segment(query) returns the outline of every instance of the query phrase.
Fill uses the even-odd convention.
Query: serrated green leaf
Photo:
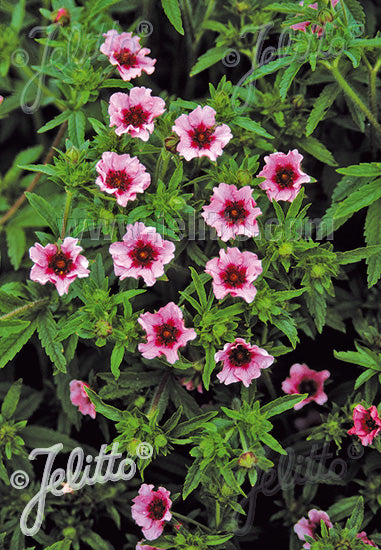
[[[262,433],[264,434],[259,435],[260,440],[266,445],[276,452],[280,454],[287,455],[287,453],[280,444],[271,434],[267,433]]]
[[[345,175],[363,177],[376,177],[381,175],[381,163],[373,162],[375,163],[361,163],[357,165],[353,165],[337,169],[336,171],[341,174]]]
[[[370,246],[381,246],[381,199],[379,199],[371,204],[368,209],[365,224],[364,232],[366,243]],[[366,259],[367,267],[368,286],[369,288],[378,282],[381,276],[381,253],[373,255]]]
[[[316,158],[322,162],[327,164],[330,166],[337,166],[337,163],[334,158],[331,152],[327,149],[325,145],[315,138],[311,136],[307,137],[297,141],[297,145]]]
[[[184,30],[182,24],[182,20],[180,6],[178,0],[161,0],[162,6],[166,15],[171,23],[174,27],[180,34],[184,35]]]
[[[84,113],[81,111],[75,111],[71,113],[71,114],[68,120],[68,129],[69,137],[71,141],[75,146],[80,147],[85,139],[85,127],[86,121]]]
[[[184,483],[182,496],[183,495],[184,501],[190,493],[197,488],[202,478],[203,473],[200,467],[200,460],[196,459],[192,464],[188,471]]]
[[[265,129],[260,126],[260,124],[252,120],[248,117],[241,117],[239,116],[234,118],[233,122],[240,127],[260,136],[270,138],[275,137],[268,133]]]
[[[205,53],[199,57],[196,63],[191,70],[190,75],[192,77],[213,65],[218,62],[222,60],[226,54],[227,50],[226,47],[216,47],[210,49]]]
[[[50,310],[46,309],[38,315],[37,322],[37,329],[41,344],[45,350],[46,353],[53,363],[56,368],[62,372],[66,373],[66,359],[63,352],[63,347],[61,343],[57,341],[58,333],[57,325]]]
[[[291,395],[283,396],[261,407],[260,411],[266,418],[270,418],[294,407],[298,403],[307,397],[308,397],[308,394],[304,394],[300,395],[293,394]]]
[[[124,356],[125,348],[123,344],[119,343],[117,343],[114,347],[111,356],[111,371],[116,379],[117,381],[120,375],[120,370],[119,368]]]
[[[118,409],[114,407],[103,402],[94,391],[87,387],[85,387],[85,390],[90,399],[95,406],[97,412],[98,412],[107,418],[114,421],[118,422],[123,419],[123,413]]]
[[[12,384],[5,397],[1,408],[1,412],[2,416],[6,419],[10,419],[15,411],[18,404],[21,392],[22,386],[22,379],[18,379],[14,384]]]
[[[370,183],[363,185],[356,191],[355,191],[343,201],[341,203],[336,210],[335,217],[343,217],[349,215],[351,215],[381,198],[381,178],[379,178]]]
[[[60,125],[70,118],[70,114],[71,116],[71,111],[64,111],[55,117],[50,121],[38,130],[38,133],[42,133],[52,129]]]
[[[14,357],[29,340],[35,331],[36,329],[36,323],[34,320],[28,327],[25,331],[10,335],[10,336],[1,338],[0,343],[0,368],[3,368],[8,362],[14,358]]]
[[[284,72],[282,76],[278,87],[279,87],[280,96],[283,102],[285,100],[288,91],[293,81],[300,69],[303,64],[297,61],[293,61],[287,68]]]
[[[265,64],[258,68],[254,70],[252,74],[245,80],[244,85],[245,85],[253,81],[273,73],[282,68],[289,65],[293,61],[293,56],[286,56],[288,57],[279,58],[275,60]]]
[[[306,130],[306,135],[309,136],[311,135],[319,123],[324,117],[327,111],[332,105],[340,92],[340,87],[336,84],[332,83],[327,85],[322,91],[319,96],[314,102],[314,105],[312,110],[307,121]]]
[[[25,253],[26,247],[26,239],[24,230],[21,227],[9,224],[6,228],[6,236],[8,251],[8,255],[13,266],[16,271],[19,269],[22,259]]]
[[[25,194],[30,204],[35,210],[46,222],[51,229],[54,235],[57,236],[59,235],[59,230],[57,222],[57,218],[54,214],[54,210],[48,202],[42,197],[34,193],[26,192]]]
[[[210,380],[211,374],[214,369],[216,365],[214,358],[214,356],[216,352],[215,348],[211,346],[208,346],[205,350],[206,356],[205,361],[205,365],[203,371],[203,382],[206,389],[207,390],[209,390]]]

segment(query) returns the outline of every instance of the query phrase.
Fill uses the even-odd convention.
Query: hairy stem
[[[50,298],[42,298],[44,299],[37,300],[15,309],[8,313],[1,316],[0,317],[0,321],[10,319],[26,312],[38,306],[40,306],[46,304],[50,301]]]
[[[35,187],[38,183],[42,175],[42,172],[38,172],[31,182],[27,188],[6,213],[0,220],[0,226],[5,224],[16,212],[24,202],[26,198],[25,192],[31,192]],[[49,164],[53,157],[55,153],[55,149],[59,144],[66,130],[67,126],[67,120],[61,126],[57,134],[55,139],[52,144],[50,149],[44,160],[43,164],[45,165]]]
[[[187,523],[191,523],[197,526],[206,531],[211,532],[211,529],[210,529],[206,526],[191,518],[184,516],[181,514],[171,511],[172,515],[177,519],[178,519]]]

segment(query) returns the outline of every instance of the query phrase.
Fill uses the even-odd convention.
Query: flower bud
[[[238,458],[238,462],[239,466],[247,469],[251,469],[257,462],[257,458],[255,454],[253,452],[249,451],[244,453]]]
[[[317,279],[323,277],[324,273],[325,275],[326,270],[325,266],[320,264],[316,264],[312,266],[311,271],[311,277]]]
[[[328,8],[323,8],[325,9],[320,10],[318,14],[318,20],[321,25],[323,25],[329,22],[332,22],[334,18],[334,15],[332,11]]]
[[[165,436],[161,434],[159,434],[159,435],[155,437],[154,443],[156,447],[163,447],[167,445],[167,440]]]
[[[281,244],[278,250],[279,255],[282,256],[288,256],[292,254],[293,252],[293,247],[292,243],[288,242],[285,242]]]
[[[106,337],[112,334],[113,330],[112,326],[106,320],[102,319],[101,319],[95,323],[95,332],[96,336],[101,337]]]
[[[61,26],[66,26],[70,23],[70,19],[71,19],[69,10],[67,8],[63,7],[53,12],[52,17],[53,22]]]
[[[240,169],[237,173],[237,182],[243,186],[250,185],[250,184],[252,181],[252,175],[248,172],[250,171]]]
[[[69,539],[72,540],[76,537],[76,529],[73,527],[68,527],[64,529],[63,529],[62,533],[64,537]]]
[[[167,150],[173,154],[176,154],[177,152],[176,148],[180,140],[178,136],[174,134],[171,134],[171,135],[165,138],[164,141],[165,146],[166,150]]]

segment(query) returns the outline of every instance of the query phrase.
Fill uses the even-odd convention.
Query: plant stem
[[[217,530],[221,522],[221,511],[220,504],[218,500],[216,500],[216,528]]]
[[[30,184],[27,188],[6,213],[0,220],[0,226],[5,224],[6,221],[15,214],[15,213],[24,202],[26,198],[25,192],[31,192],[38,183],[42,175],[42,172],[38,172]],[[44,166],[45,165],[49,164],[53,157],[55,153],[55,149],[59,144],[66,130],[67,126],[67,120],[61,126],[57,134],[55,139],[52,144],[50,149],[43,162]]]
[[[67,195],[66,199],[64,215],[61,232],[60,236],[62,240],[64,239],[66,231],[68,219],[71,207],[72,200],[73,198],[73,194],[71,191],[67,191]]]
[[[326,64],[324,63],[326,67],[330,70],[332,74],[342,89],[352,100],[366,116],[377,132],[381,134],[381,126],[376,118],[373,114],[363,102],[357,94],[348,83],[336,65]]]
[[[176,512],[172,512],[172,515],[176,518],[182,521],[191,523],[197,526],[206,531],[211,532],[211,529],[210,529],[206,526],[191,518],[184,516],[183,515]]]
[[[171,373],[171,369],[168,369],[165,374],[164,374],[158,387],[154,395],[149,411],[147,415],[148,417],[152,417],[155,412],[156,411],[162,394],[164,390],[169,378]]]
[[[270,395],[272,400],[275,400],[277,397],[275,389],[273,383],[269,374],[266,370],[262,370],[261,373],[263,377],[265,384]]]
[[[37,300],[15,309],[8,313],[1,316],[0,317],[0,321],[5,320],[7,320],[20,314],[22,314],[31,309],[37,306],[42,305],[49,302],[51,298],[42,298],[44,299]]]

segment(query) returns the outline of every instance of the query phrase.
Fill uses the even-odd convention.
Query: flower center
[[[236,367],[247,367],[250,362],[252,356],[250,351],[241,344],[236,347],[232,349],[229,355],[229,360],[232,365]]]
[[[299,391],[301,394],[308,393],[309,398],[310,397],[316,394],[318,388],[317,384],[314,380],[310,379],[304,379],[306,380],[302,380],[298,387]]]
[[[136,243],[136,245],[130,255],[133,261],[133,267],[143,266],[144,267],[150,267],[153,261],[157,259],[158,252],[149,244],[141,240]]]
[[[376,429],[377,427],[377,425],[374,419],[370,417],[366,420],[365,424],[371,431]]]
[[[106,180],[106,186],[110,188],[116,188],[122,191],[126,191],[131,184],[131,180],[129,176],[124,171],[118,170],[110,170],[107,175]]]
[[[73,263],[71,259],[66,256],[63,252],[58,252],[53,256],[52,256],[49,262],[48,267],[52,269],[56,275],[62,276],[67,274],[70,270]]]
[[[119,52],[115,54],[114,53],[114,57],[118,62],[119,64],[128,68],[137,66],[137,59],[136,55],[132,53],[128,49],[124,49]]]
[[[166,505],[161,498],[155,496],[148,506],[148,517],[153,520],[161,520],[164,514],[166,509]]]
[[[193,147],[197,147],[200,149],[204,148],[209,149],[212,142],[215,139],[213,135],[214,130],[211,128],[207,128],[203,125],[201,125],[196,128],[190,134],[191,139]]]
[[[275,181],[281,189],[291,188],[293,184],[296,177],[296,175],[292,166],[286,166],[278,168],[276,171]]]
[[[143,108],[140,106],[132,106],[129,110],[125,110],[123,114],[124,118],[125,125],[130,125],[141,128],[143,124],[147,122],[148,117],[148,113],[144,112]]]
[[[169,323],[165,323],[155,328],[156,332],[156,345],[162,345],[171,347],[177,340],[180,333],[178,329],[170,322]]]
[[[232,287],[239,287],[243,285],[246,281],[246,269],[237,267],[233,265],[227,267],[226,271],[222,274],[222,278],[224,283]]]
[[[247,216],[247,212],[244,206],[243,201],[230,201],[226,204],[224,212],[224,216],[228,222],[232,223],[236,223],[240,221],[240,220],[244,220]]]

